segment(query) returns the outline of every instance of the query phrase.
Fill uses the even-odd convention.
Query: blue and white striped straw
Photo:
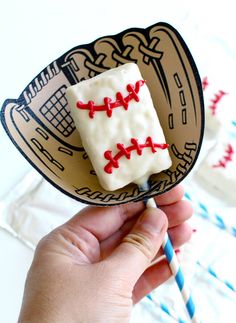
[[[172,273],[174,277],[183,299],[188,313],[192,322],[194,323],[198,323],[200,322],[197,317],[196,312],[195,306],[189,290],[186,285],[182,271],[175,253],[171,242],[169,238],[168,233],[166,233],[162,245],[163,250],[169,264]],[[155,198],[151,198],[147,200],[146,205],[147,207],[151,207],[153,208],[157,207],[156,203],[154,199]]]
[[[219,276],[216,272],[212,267],[213,266],[207,266],[202,263],[203,262],[197,261],[197,263],[202,269],[206,270],[209,274],[220,282],[224,284],[225,286],[226,287],[230,289],[231,291],[236,292],[236,290],[233,284],[227,280],[226,280]]]
[[[149,299],[157,306],[167,315],[179,323],[185,323],[185,321],[176,315],[175,311],[169,307],[165,304],[161,302],[160,302],[156,299],[150,294],[148,294],[147,297]]]
[[[221,216],[212,210],[203,203],[192,197],[193,196],[188,193],[185,193],[185,197],[192,202],[195,210],[196,214],[200,215],[201,217],[209,221],[215,225],[222,230],[224,230],[229,233],[235,237],[236,237],[236,227],[233,226],[226,223],[222,216]]]

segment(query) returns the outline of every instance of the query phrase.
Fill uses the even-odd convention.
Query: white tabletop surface
[[[33,1],[27,0],[8,0],[0,3],[0,39],[1,43],[0,60],[0,105],[6,98],[17,98],[23,89],[31,80],[37,74],[49,63],[75,45],[88,43],[101,36],[114,34],[131,27],[147,27],[159,21],[164,21],[168,22],[177,28],[187,42],[193,53],[198,52],[201,45],[201,39],[192,39],[188,26],[207,32],[206,36],[211,35],[224,41],[229,51],[236,51],[231,42],[231,37],[235,30],[233,26],[235,10],[231,7],[231,1],[224,1],[224,6],[222,2],[212,1],[166,1],[148,0],[144,1],[130,0],[121,0],[113,2],[109,0],[90,1],[78,0],[50,0]],[[34,253],[25,245],[0,228],[0,322],[7,323],[12,323],[17,321],[22,295],[25,277]],[[15,148],[6,135],[2,127],[0,125],[0,198],[4,197],[15,184],[32,168]],[[194,58],[198,61],[198,57]]]

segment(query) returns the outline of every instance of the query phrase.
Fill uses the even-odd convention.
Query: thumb
[[[156,208],[147,208],[142,214],[133,228],[127,236],[123,240],[113,253],[110,260],[115,264],[116,270],[121,271],[120,274],[128,278],[133,287],[136,282],[149,265],[161,246],[167,229],[167,218],[164,212]]]

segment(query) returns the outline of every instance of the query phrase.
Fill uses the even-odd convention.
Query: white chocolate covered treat
[[[205,106],[206,133],[206,137],[215,137],[220,135],[224,128],[228,126],[230,122],[232,112],[231,107],[233,103],[231,100],[231,96],[225,90],[221,89],[220,84],[211,84],[209,85],[206,77],[203,81],[204,98]]]
[[[80,134],[83,145],[91,161],[100,183],[104,189],[111,191],[121,188],[128,184],[133,182],[139,184],[145,182],[151,174],[160,172],[169,168],[172,164],[163,132],[147,86],[141,74],[137,65],[133,63],[129,63],[107,71],[95,77],[79,83],[67,89],[66,94],[74,122]]]
[[[222,195],[222,199],[228,198],[235,201],[236,197],[236,149],[235,145],[227,141],[223,141],[216,143],[209,152],[205,158],[201,163],[197,172],[197,176],[199,176],[202,178],[209,188],[211,187],[216,191],[220,192]]]

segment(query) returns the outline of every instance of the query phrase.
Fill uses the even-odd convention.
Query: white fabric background
[[[1,42],[0,79],[0,102],[7,98],[16,98],[29,81],[50,62],[75,45],[87,43],[101,36],[114,34],[130,27],[146,27],[158,21],[166,21],[176,27],[187,43],[199,68],[202,77],[208,76],[210,95],[222,88],[230,94],[224,104],[224,109],[235,121],[235,99],[236,43],[234,34],[236,29],[234,1],[202,1],[192,2],[183,0],[177,1],[164,1],[148,0],[144,2],[120,0],[114,3],[108,0],[92,1],[71,0],[67,1],[57,0],[35,2],[28,0],[10,0],[0,4],[0,38]],[[78,211],[82,206],[57,191],[37,174],[12,145],[0,126],[0,226],[12,234],[10,235],[0,230],[0,322],[16,322],[22,295],[25,276],[33,254],[30,250],[43,235]],[[192,240],[184,249],[181,254],[186,277],[193,290],[197,307],[200,312],[203,322],[235,323],[234,314],[236,296],[221,283],[210,277],[208,273],[195,264],[196,259],[214,267],[222,276],[236,284],[235,274],[236,268],[234,264],[236,239],[195,214],[191,224],[197,229]],[[235,203],[228,204],[226,196],[215,199],[211,194],[204,192],[191,182],[191,190],[213,209],[219,211],[231,225],[236,225]],[[145,298],[141,305],[135,306],[132,322],[174,322],[156,306]],[[186,318],[181,299],[175,285],[170,281],[155,292],[155,297],[174,309],[179,316]],[[26,243],[26,248],[20,244],[22,240]]]

